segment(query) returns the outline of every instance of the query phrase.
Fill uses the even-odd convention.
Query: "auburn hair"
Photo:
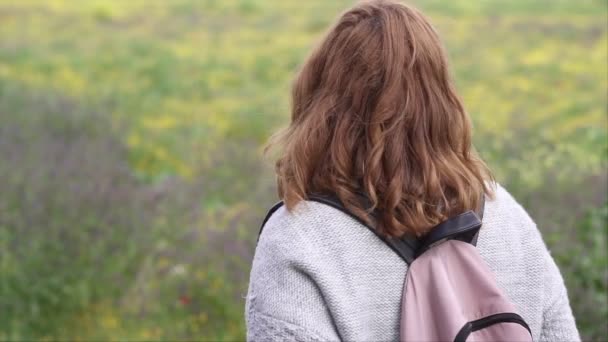
[[[359,4],[342,14],[301,68],[293,84],[291,122],[289,126],[272,137],[265,150],[276,148],[280,150],[276,168],[279,195],[289,210],[312,194],[334,194],[344,203],[345,207],[367,223],[373,224],[381,235],[398,237],[408,234],[422,235],[447,218],[478,207],[484,194],[493,197],[491,173],[472,147],[470,120],[455,90],[449,74],[447,57],[437,32],[422,13],[412,7],[392,1],[367,1]]]

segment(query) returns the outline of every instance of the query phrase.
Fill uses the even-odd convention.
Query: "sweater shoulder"
[[[318,279],[322,275],[333,274],[332,262],[323,259],[325,255],[320,252],[323,247],[322,240],[333,241],[320,235],[326,230],[318,223],[326,214],[327,209],[316,203],[299,203],[292,211],[283,206],[276,210],[265,224],[258,242],[252,264],[248,293],[246,303],[246,316],[249,340],[273,340],[273,339],[314,341],[319,340],[338,340],[333,324],[331,314],[324,300],[323,290]]]
[[[502,273],[504,269],[519,270],[510,274],[515,277],[524,274],[532,278],[542,275],[543,255],[546,251],[546,247],[537,226],[525,209],[505,188],[496,183],[494,198],[487,201],[482,225],[477,246],[481,254],[492,268],[498,273]]]
[[[344,229],[344,223],[355,223],[355,220],[348,215],[332,207],[313,201],[302,201],[289,211],[285,206],[280,207],[269,219],[263,229],[260,239],[260,243],[264,242],[279,243],[286,246],[302,243],[303,240],[308,240],[325,239],[340,232],[337,230]]]
[[[487,226],[499,226],[505,229],[509,228],[529,233],[536,230],[536,224],[522,205],[516,200],[512,194],[507,191],[502,185],[495,183],[494,188],[494,197],[486,201],[486,204],[484,216],[484,224]]]

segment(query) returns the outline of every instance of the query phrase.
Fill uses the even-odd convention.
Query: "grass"
[[[243,340],[243,298],[260,218],[275,198],[271,166],[262,162],[260,147],[271,132],[288,121],[289,87],[294,71],[333,20],[351,1],[206,0],[64,1],[0,1],[0,177],[0,340],[113,339],[148,340]],[[428,13],[447,45],[459,91],[475,124],[475,144],[500,181],[524,204],[539,225],[566,278],[579,327],[587,340],[607,340],[607,312],[606,199],[608,52],[607,7],[604,1],[522,0],[451,1],[421,0],[414,3]]]

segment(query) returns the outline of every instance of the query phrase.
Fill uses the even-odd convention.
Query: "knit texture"
[[[314,202],[301,202],[290,212],[283,207],[274,213],[266,225],[258,243],[252,267],[246,305],[247,337],[249,341],[398,341],[401,297],[407,266],[395,253],[370,231],[348,215],[328,206]],[[534,341],[580,341],[561,275],[532,219],[507,191],[498,185],[495,199],[487,201],[477,246],[480,254],[494,273],[498,284],[530,326]]]

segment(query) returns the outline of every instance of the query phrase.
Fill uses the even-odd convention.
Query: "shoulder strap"
[[[419,242],[417,239],[409,237],[401,239],[393,238],[386,238],[378,234],[374,228],[370,226],[358,217],[345,208],[341,202],[336,196],[324,195],[310,195],[308,200],[324,204],[332,207],[352,217],[371,231],[383,241],[409,265],[415,258],[415,253],[418,248]],[[280,201],[273,206],[268,212],[263,221],[258,236],[258,241],[265,225],[269,219],[284,203]]]
[[[483,217],[485,208],[485,192],[482,192],[481,197],[481,202],[479,207],[476,213],[478,216],[480,221],[483,221]],[[479,234],[479,228],[472,238],[470,242],[470,243],[476,247]]]
[[[283,201],[280,201],[278,202],[270,208],[263,221],[262,222],[258,235],[257,241],[259,242],[259,239],[261,235],[263,229],[265,225],[272,215],[273,214],[281,207],[284,205]]]
[[[371,231],[386,244],[409,265],[421,254],[436,244],[447,239],[456,239],[474,244],[475,246],[483,215],[485,196],[482,196],[482,200],[480,208],[477,212],[469,211],[445,221],[437,226],[423,239],[418,239],[414,237],[408,236],[401,238],[390,238],[379,235],[375,229],[345,208],[337,196],[333,195],[310,195],[308,200],[324,204],[332,207],[352,217]],[[282,200],[273,206],[268,212],[261,225],[258,237],[258,242],[264,226],[272,215],[283,205]]]
[[[479,218],[482,220],[483,218],[485,207],[485,193],[482,192],[481,200],[480,205],[477,211],[476,212]]]
[[[400,239],[394,238],[389,238],[381,236],[374,228],[346,209],[339,199],[335,196],[325,195],[314,195],[309,196],[309,200],[314,201],[328,205],[338,210],[339,210],[353,218],[359,222],[375,234],[379,238],[383,241],[409,265],[415,258],[415,252],[418,247],[418,240],[412,237],[408,237]]]

